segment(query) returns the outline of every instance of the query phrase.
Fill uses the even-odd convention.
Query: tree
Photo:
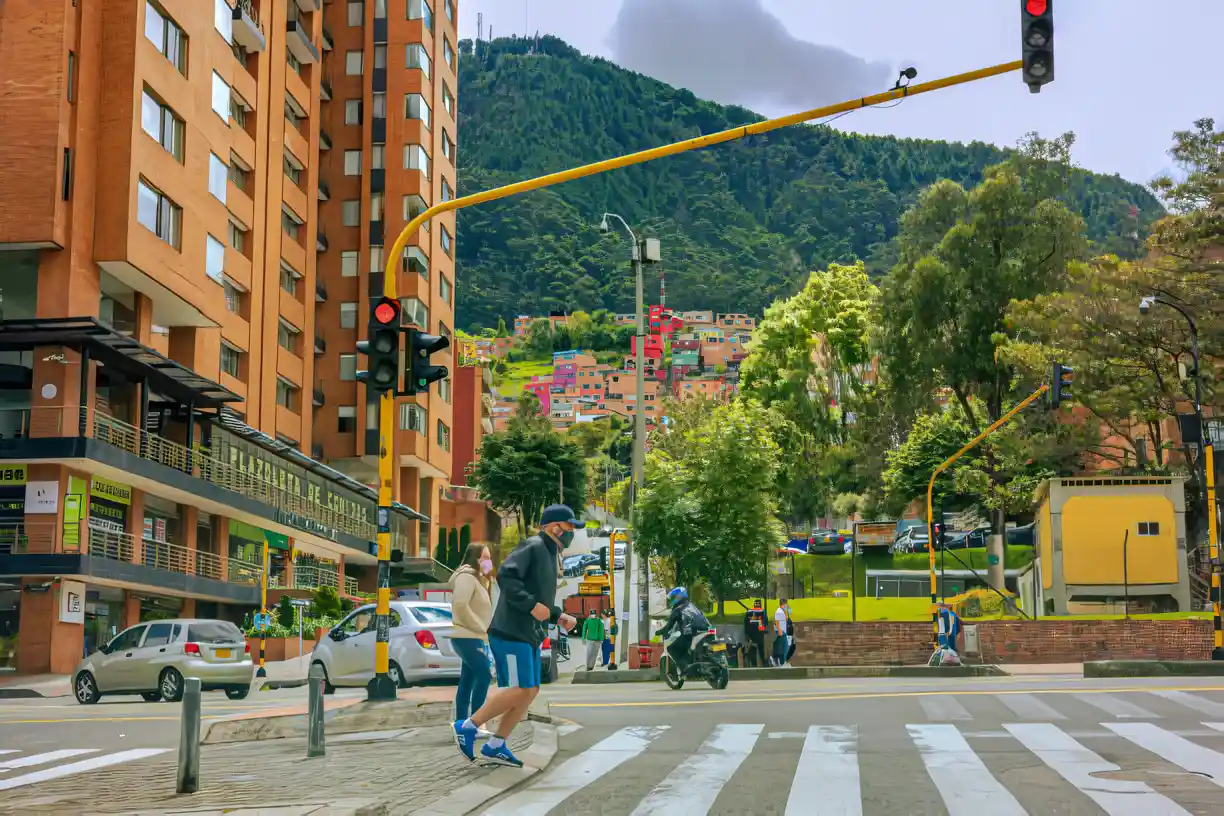
[[[548,428],[529,423],[512,423],[506,430],[485,436],[482,440],[473,478],[482,498],[491,502],[495,508],[504,513],[515,512],[524,525],[534,526],[544,506],[557,502],[559,490],[563,481],[565,503],[574,508],[583,508],[586,494],[586,463],[579,447]]]
[[[540,318],[533,321],[528,330],[526,342],[526,349],[533,358],[539,359],[551,356],[553,349],[552,327],[550,321],[544,318]]]
[[[277,618],[279,625],[287,629],[293,629],[296,625],[296,613],[290,597],[287,595],[282,595],[277,607]]]
[[[509,336],[509,332],[504,318],[499,316],[498,318],[495,335],[496,338],[504,338]]]

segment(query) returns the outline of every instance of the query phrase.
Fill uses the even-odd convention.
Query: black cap
[[[540,527],[553,523],[570,523],[577,526],[582,524],[582,521],[576,516],[571,508],[563,504],[555,504],[547,507],[543,510],[540,521]]]

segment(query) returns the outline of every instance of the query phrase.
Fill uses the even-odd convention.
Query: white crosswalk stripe
[[[1064,715],[1033,694],[1021,693],[1023,694],[1002,694],[996,695],[996,699],[1012,711],[1017,716],[1026,720],[1049,721],[1067,719]]]
[[[1151,723],[1102,723],[1105,727],[1166,760],[1190,772],[1204,775],[1218,786],[1224,787],[1224,755],[1194,743],[1184,737],[1169,732]]]
[[[764,726],[759,724],[720,724],[695,754],[691,755],[647,795],[633,812],[631,816],[653,816],[657,814],[678,814],[682,816],[704,816],[713,804],[719,792],[752,750]]]
[[[1004,724],[1004,728],[1047,765],[1112,816],[1178,816],[1189,813],[1171,800],[1158,793],[1142,782],[1109,778],[1100,774],[1119,771],[1120,767],[1103,759],[1052,724],[1046,723],[1025,723],[1021,724]]]
[[[927,697],[920,697],[919,702],[928,719],[934,721],[969,720],[973,717],[965,707],[950,695],[936,695]]]
[[[6,760],[0,763],[0,792],[59,778],[167,753],[171,749],[155,748],[125,750],[114,753],[102,753],[102,749],[62,749]],[[65,764],[51,764],[58,761],[90,754],[99,754]],[[9,776],[9,771],[48,766],[19,775]],[[0,752],[6,754],[21,753],[10,749]]]
[[[1025,816],[1025,812],[1016,799],[993,776],[954,725],[946,724],[907,725],[912,740],[918,748],[930,776],[940,793],[951,816],[977,816],[989,812],[998,816]]]
[[[1121,719],[1160,719],[1157,715],[1135,704],[1120,698],[1110,693],[1085,693],[1072,695],[1078,700],[1099,709],[1112,716]]]
[[[811,797],[810,780],[821,779],[820,805],[821,812],[830,816],[861,816],[862,812],[860,779],[857,755],[857,729],[853,726],[811,726],[806,735],[785,811],[786,816],[804,816],[811,813]]]
[[[1163,690],[1156,690],[1151,693],[1206,715],[1216,717],[1224,717],[1224,704],[1212,701],[1201,696],[1181,691]]]

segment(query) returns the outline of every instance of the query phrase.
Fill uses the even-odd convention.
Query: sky
[[[1020,58],[1020,4],[1014,0],[942,0],[938,3],[888,0],[458,0],[461,38],[475,38],[478,13],[483,15],[485,35],[554,34],[585,53],[599,56],[720,103],[739,104],[770,117],[799,111],[891,88],[901,68],[915,66],[920,82]],[[1081,167],[1143,183],[1175,169],[1167,154],[1174,131],[1188,129],[1196,118],[1212,117],[1224,125],[1224,94],[1214,51],[1224,45],[1224,1],[1210,0],[1051,0],[1055,15],[1055,82],[1031,95],[1017,72],[917,97],[889,110],[862,110],[839,119],[834,126],[844,131],[1013,146],[1027,131],[1052,136],[1070,130],[1078,136],[1072,157]]]

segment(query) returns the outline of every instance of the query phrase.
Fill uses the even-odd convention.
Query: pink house
[[[524,384],[524,390],[535,395],[541,404],[542,415],[549,415],[551,407],[551,403],[552,389],[554,385],[552,376],[533,376],[530,382]]]

